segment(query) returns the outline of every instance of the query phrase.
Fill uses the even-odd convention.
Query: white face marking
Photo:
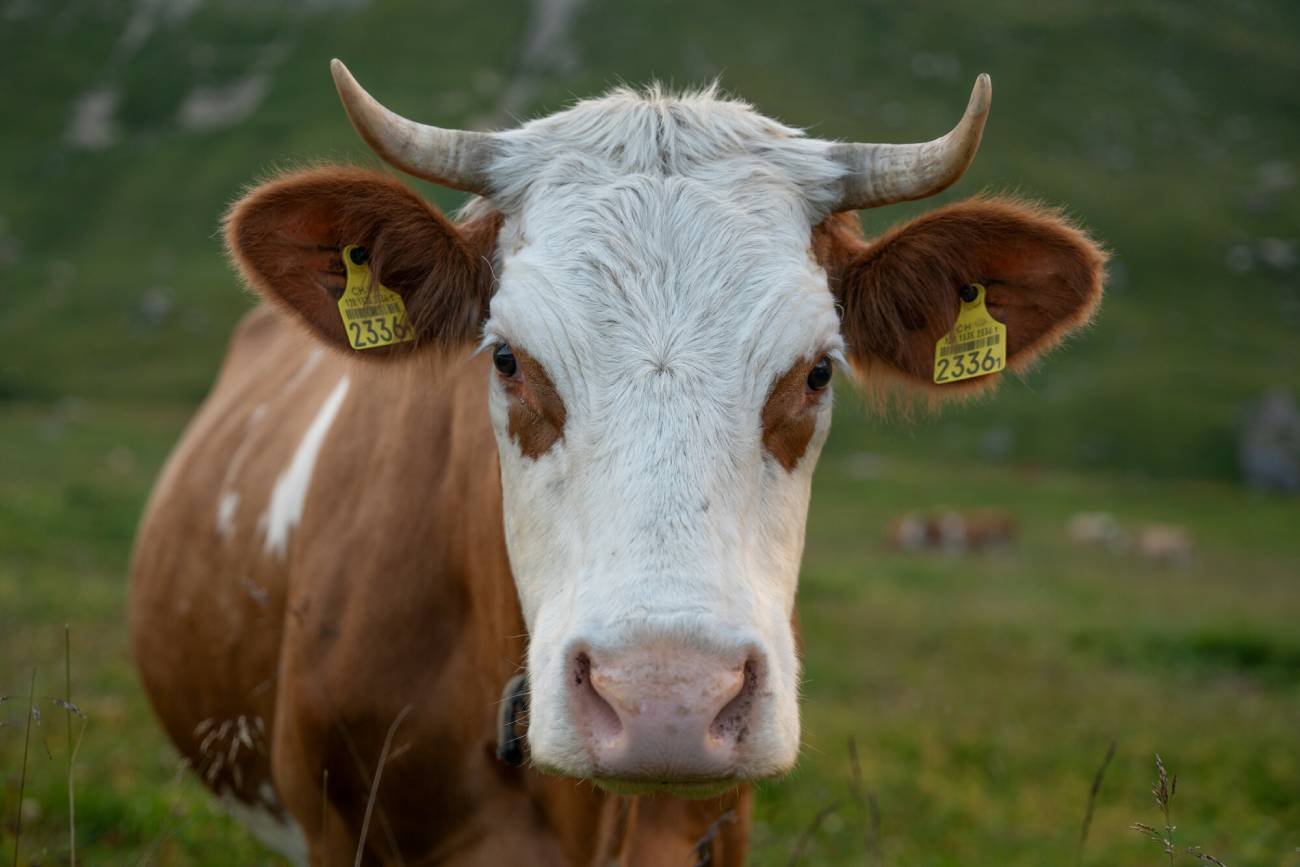
[[[775,381],[796,364],[841,351],[838,320],[825,275],[810,256],[810,231],[822,213],[808,191],[829,188],[838,173],[818,145],[740,105],[705,95],[676,99],[619,93],[526,126],[513,136],[495,171],[503,192],[495,201],[508,214],[498,247],[500,282],[485,329],[486,343],[507,342],[536,358],[550,377],[568,412],[563,437],[537,459],[524,455],[509,433],[509,393],[494,379],[489,401],[500,452],[507,543],[530,636],[529,667],[533,695],[528,736],[535,761],[578,775],[594,772],[565,696],[575,645],[616,648],[662,641],[711,651],[743,644],[757,648],[765,664],[763,717],[753,720],[735,776],[756,778],[788,769],[798,750],[797,665],[791,623],[813,468],[829,426],[830,400],[822,401],[812,441],[794,471],[786,471],[763,446],[760,414]]]
[[[300,520],[317,457],[329,430],[343,402],[349,387],[349,378],[344,375],[330,393],[305,433],[290,463],[277,479],[266,510],[259,520],[259,527],[265,535],[265,550],[282,558],[286,555],[290,533]]]

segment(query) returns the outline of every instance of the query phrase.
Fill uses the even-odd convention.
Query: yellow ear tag
[[[1006,326],[992,317],[985,306],[986,290],[982,284],[969,284],[977,293],[971,301],[963,301],[953,329],[936,343],[933,381],[938,385],[966,380],[998,372],[1004,369],[1006,358]]]
[[[414,330],[410,323],[402,297],[372,279],[366,249],[355,244],[343,248],[342,256],[347,272],[346,288],[337,303],[352,349],[364,350],[412,341],[414,337]]]

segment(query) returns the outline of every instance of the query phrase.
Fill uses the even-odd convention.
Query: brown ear
[[[347,282],[341,249],[352,243],[368,248],[371,271],[381,283],[402,296],[417,338],[414,342],[358,353],[368,357],[405,352],[414,346],[433,344],[446,348],[476,340],[492,291],[491,259],[501,218],[496,213],[457,226],[397,180],[373,171],[343,166],[325,166],[286,174],[257,186],[232,207],[225,219],[225,238],[230,255],[249,284],[263,295],[288,309],[328,342],[351,352],[337,304]]]
[[[814,249],[829,275],[831,287],[842,307],[842,328],[850,359],[861,370],[880,364],[912,384],[923,384],[944,393],[968,391],[992,384],[999,374],[938,386],[932,384],[935,344],[952,329],[960,308],[959,289],[968,282],[987,286],[987,307],[992,316],[1007,326],[1007,367],[1021,369],[1076,328],[1086,323],[1100,302],[1106,255],[1090,238],[1056,211],[1017,200],[975,198],[941,208],[896,228],[871,243],[862,239],[855,214],[837,214],[814,232]]]

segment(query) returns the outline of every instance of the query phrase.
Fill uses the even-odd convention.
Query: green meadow
[[[394,110],[441,125],[510,124],[621,82],[721,83],[772,115],[824,137],[906,142],[940,135],[958,118],[976,73],[993,75],[994,107],[979,157],[964,180],[937,200],[1006,192],[1063,205],[1113,252],[1107,299],[1094,325],[1033,371],[980,401],[902,416],[868,407],[840,377],[834,430],[818,471],[798,608],[805,646],[804,756],[791,777],[759,787],[751,862],[757,865],[1157,865],[1168,856],[1131,824],[1166,825],[1151,793],[1157,752],[1178,779],[1171,819],[1178,863],[1198,863],[1183,847],[1198,846],[1232,867],[1300,865],[1300,501],[1245,488],[1235,457],[1243,410],[1270,388],[1300,389],[1300,13],[1296,4],[990,0],[984,3],[597,2],[577,4],[569,21],[537,19],[567,4],[315,0],[287,5],[230,0],[176,3],[6,0],[0,7],[0,65],[7,88],[0,175],[0,693],[0,854],[21,864],[69,864],[69,746],[77,742],[75,831],[79,864],[277,864],[186,775],[153,719],[128,659],[124,579],[134,527],[159,467],[211,382],[232,324],[254,303],[227,269],[217,232],[220,213],[246,184],[278,168],[328,159],[374,164],[342,115],[326,67],[337,55]],[[944,508],[1001,508],[1017,519],[1016,543],[987,554],[896,553],[884,529],[900,512]],[[1164,565],[1069,542],[1064,525],[1074,513],[1108,511],[1125,527],[1175,523],[1196,541],[1190,563]],[[921,202],[862,214],[875,231],[933,205]],[[1094,778],[1112,742],[1116,748],[1095,796],[1087,845],[1079,840]],[[458,195],[411,182],[449,209]]]

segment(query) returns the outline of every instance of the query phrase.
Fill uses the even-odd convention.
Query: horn
[[[920,199],[939,193],[960,179],[972,161],[978,148],[991,105],[991,79],[986,73],[977,77],[963,117],[949,133],[940,138],[925,143],[903,144],[844,143],[831,146],[830,156],[847,170],[841,181],[840,198],[833,208],[834,212],[875,207],[898,202]]]
[[[331,72],[343,105],[354,127],[370,147],[385,161],[408,174],[445,186],[487,196],[491,186],[488,169],[496,144],[494,134],[473,131],[449,130],[408,120],[384,107],[362,88],[340,60],[332,59]]]

